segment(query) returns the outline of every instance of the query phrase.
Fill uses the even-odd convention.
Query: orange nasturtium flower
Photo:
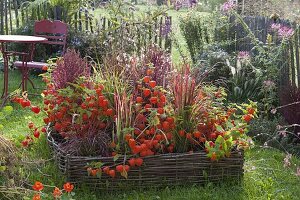
[[[34,195],[32,200],[41,200],[41,198],[40,193],[39,195],[38,193]]]
[[[64,184],[63,187],[65,191],[69,193],[70,192],[73,190],[74,187],[75,186],[68,182]]]
[[[55,189],[53,191],[53,197],[56,198],[61,196],[62,195],[62,191],[57,187],[55,187]]]
[[[44,71],[47,71],[48,70],[48,66],[46,65],[42,67],[43,72]]]
[[[43,190],[44,187],[42,183],[38,181],[36,181],[34,185],[32,187],[35,191],[39,191]]]

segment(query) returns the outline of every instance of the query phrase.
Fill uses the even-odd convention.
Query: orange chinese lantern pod
[[[149,83],[150,81],[150,76],[145,76],[143,79],[143,80],[145,83]]]

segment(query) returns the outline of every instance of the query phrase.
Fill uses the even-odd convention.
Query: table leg
[[[33,57],[35,49],[35,43],[31,43],[31,46],[29,54],[30,58],[30,61],[33,61]]]
[[[4,43],[1,43],[1,50],[3,55],[4,65],[4,76],[3,89],[2,98],[6,98],[8,95],[8,56],[6,52],[6,47]]]

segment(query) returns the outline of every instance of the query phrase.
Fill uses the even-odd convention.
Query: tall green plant
[[[180,28],[188,47],[190,55],[194,63],[196,62],[198,56],[203,50],[205,45],[210,44],[213,40],[211,27],[213,26],[213,22],[206,17],[202,15],[196,14],[196,13],[192,11],[189,13],[184,17],[180,19]]]
[[[27,2],[22,3],[21,9],[25,10],[25,11],[30,13],[31,20],[36,20],[41,17],[44,18],[50,18],[57,19],[61,18],[60,20],[64,21],[70,24],[73,23],[73,18],[76,13],[82,8],[86,8],[86,9],[90,8],[90,5],[88,1],[82,0],[71,0],[73,1],[67,0],[36,0],[31,2],[25,1]],[[44,9],[44,13],[42,10],[40,9]]]

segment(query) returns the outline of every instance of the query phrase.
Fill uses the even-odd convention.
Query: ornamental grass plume
[[[179,112],[183,112],[187,106],[189,106],[193,105],[194,99],[195,98],[196,84],[195,80],[190,76],[190,70],[189,66],[187,66],[182,69],[181,73],[177,73],[173,79],[173,83],[174,103],[175,107]]]
[[[134,119],[135,117],[133,95],[128,95],[125,90],[123,91],[119,91],[119,90],[115,92],[114,97],[115,107],[116,113],[115,120],[116,134],[116,138],[114,136],[113,139],[118,139],[117,140],[118,145],[122,148],[124,147],[124,139],[123,141],[124,135],[124,130],[128,129],[133,126]]]
[[[62,58],[59,58],[56,63],[56,66],[52,73],[52,78],[55,89],[60,89],[65,88],[67,87],[69,83],[73,83],[79,78],[83,76],[88,77],[90,76],[90,68],[87,61],[86,60],[81,58],[79,53],[75,51],[77,50],[72,49],[68,49]]]

